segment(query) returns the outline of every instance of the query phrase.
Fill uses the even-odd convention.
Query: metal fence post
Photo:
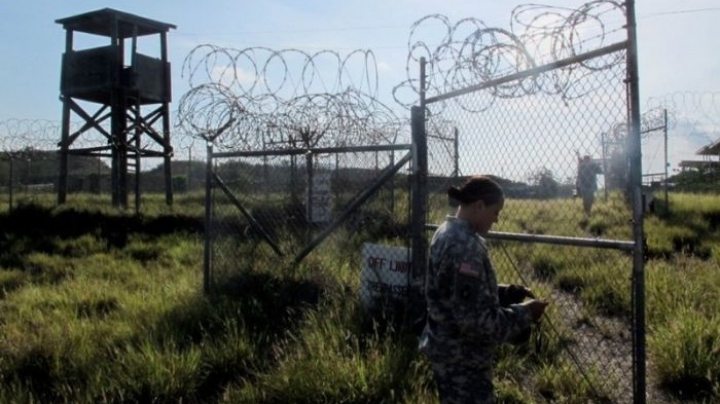
[[[213,152],[213,146],[211,141],[207,141],[205,191],[205,204],[204,237],[204,258],[203,269],[204,273],[203,280],[203,289],[206,294],[210,292],[211,276],[211,261],[212,255],[211,250],[212,246],[211,241],[212,200],[213,164],[212,156]]]
[[[8,183],[9,205],[9,213],[12,213],[13,207],[13,191],[14,163],[13,159],[14,160],[12,156],[10,156],[9,161],[9,179]]]
[[[664,146],[664,192],[665,210],[664,214],[669,214],[669,207],[668,184],[668,165],[669,167],[668,158],[668,118],[667,109],[663,109],[663,124]]]
[[[626,6],[628,37],[627,74],[630,120],[629,137],[630,135],[629,147],[630,173],[629,178],[632,195],[633,223],[633,236],[635,245],[633,257],[632,287],[633,291],[633,384],[633,403],[638,404],[646,404],[646,369],[645,296],[643,251],[644,247],[642,192],[641,150],[640,127],[639,76],[638,71],[636,21],[635,17],[634,0],[626,0]]]
[[[425,311],[423,292],[427,266],[427,254],[428,244],[425,236],[427,216],[428,191],[427,186],[428,167],[427,146],[427,135],[425,129],[425,113],[424,96],[421,95],[421,106],[411,107],[411,125],[413,149],[412,200],[412,215],[411,219],[412,239],[412,271],[410,305],[411,326],[420,326],[416,322],[425,317],[421,314]],[[421,82],[424,82],[425,70],[425,60],[421,59]],[[425,87],[421,84],[421,88]],[[424,90],[420,91],[424,94]]]

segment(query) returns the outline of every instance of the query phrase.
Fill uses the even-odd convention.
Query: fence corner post
[[[206,147],[207,148],[205,186],[205,207],[204,230],[204,244],[203,267],[203,290],[206,295],[210,292],[211,278],[212,253],[211,234],[212,207],[213,159],[213,143],[208,139]]]
[[[416,324],[424,319],[425,308],[424,291],[424,285],[427,268],[427,253],[428,245],[425,233],[428,209],[427,205],[428,201],[427,179],[428,173],[427,140],[425,129],[425,112],[423,107],[414,106],[411,110],[412,149],[413,155],[412,166],[411,217],[412,269],[409,302],[409,325],[413,328],[421,324]]]
[[[632,285],[633,309],[633,404],[643,404],[647,403],[646,380],[646,349],[645,284],[643,240],[644,234],[643,224],[644,220],[641,196],[642,179],[640,126],[639,75],[635,7],[635,0],[626,0],[626,12],[628,36],[627,77],[629,109],[630,114],[629,143],[630,182],[632,195],[633,221],[633,235],[635,246],[633,257]]]

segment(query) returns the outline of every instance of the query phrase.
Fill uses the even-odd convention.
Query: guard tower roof
[[[716,141],[710,144],[703,147],[695,153],[698,155],[701,155],[716,156],[720,155],[720,140],[716,140]]]
[[[120,38],[129,38],[133,36],[133,27],[137,27],[137,35],[141,36],[161,33],[177,27],[174,25],[149,19],[132,14],[119,11],[109,8],[102,9],[56,20],[56,23],[62,24],[65,29],[103,36],[112,37],[111,29],[113,25],[113,21],[117,21],[119,30],[118,34]]]

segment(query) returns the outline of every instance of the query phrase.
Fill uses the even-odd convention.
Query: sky
[[[55,20],[107,7],[178,26],[168,34],[169,55],[172,66],[173,102],[171,109],[189,88],[186,77],[181,77],[181,67],[186,56],[197,46],[204,44],[240,49],[261,46],[279,50],[293,48],[312,53],[322,50],[333,50],[343,55],[357,49],[371,49],[378,65],[379,95],[388,99],[393,86],[406,79],[407,42],[412,24],[427,15],[442,14],[454,22],[467,17],[481,18],[488,26],[509,28],[511,9],[528,1],[502,0],[250,0],[158,1],[136,0],[114,1],[71,0],[60,1],[34,0],[0,1],[0,38],[0,121],[11,119],[61,120],[61,107],[59,86],[61,57],[65,46],[65,31]],[[715,93],[720,94],[720,54],[716,48],[720,33],[720,0],[636,0],[641,105],[646,109],[658,104],[657,99],[675,105],[679,123],[674,128],[684,127],[681,117],[701,110],[705,112],[702,122],[720,122],[720,108],[713,103]],[[693,152],[718,138],[714,132],[673,130],[669,137],[671,168],[684,159],[699,159]],[[650,135],[644,143],[645,172],[662,170],[662,139],[659,133]],[[545,0],[546,4],[576,8],[585,2],[570,0]]]

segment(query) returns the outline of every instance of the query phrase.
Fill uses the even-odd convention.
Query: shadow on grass
[[[296,330],[302,320],[305,311],[317,306],[323,294],[324,285],[309,281],[277,277],[271,274],[247,271],[249,272],[235,276],[214,287],[207,296],[200,296],[177,307],[160,320],[158,338],[164,338],[171,334],[176,341],[181,341],[180,349],[192,346],[203,346],[205,370],[202,380],[198,385],[196,395],[204,398],[203,402],[210,398],[218,398],[229,384],[243,380],[251,380],[259,373],[268,371],[275,363],[273,347],[278,341]],[[238,352],[235,347],[248,343],[248,352]],[[238,328],[243,336],[234,335]],[[229,325],[237,325],[234,331]]]
[[[105,214],[101,212],[83,211],[71,209],[59,211],[32,204],[18,206],[13,212],[0,215],[0,266],[21,268],[28,254],[35,252],[63,255],[68,254],[58,241],[77,238],[88,235],[97,238],[107,250],[126,247],[130,234],[157,236],[181,232],[201,235],[204,229],[202,218],[180,215],[163,215],[152,217]]]
[[[663,385],[663,387],[676,397],[682,400],[691,401],[712,402],[710,401],[713,397],[713,383],[709,377],[701,377],[688,375]]]
[[[93,353],[94,359],[77,362],[50,346],[30,350],[3,366],[0,380],[25,389],[44,402],[67,402],[62,389],[67,386],[80,390],[99,391],[98,383],[104,384],[112,396],[123,397],[124,402],[168,402],[207,403],[217,401],[228,386],[243,380],[253,380],[258,374],[271,371],[276,364],[273,346],[296,330],[301,323],[305,311],[317,306],[323,294],[323,285],[304,280],[286,279],[263,273],[248,273],[236,277],[219,286],[208,296],[198,294],[192,298],[176,304],[146,332],[139,330],[130,339],[122,338],[116,341],[107,341],[108,346]],[[145,379],[136,377],[152,371],[153,367],[183,356],[192,351],[200,351],[200,363],[197,368],[187,368],[193,375],[193,385],[184,385],[166,391],[161,387],[173,383],[168,379]],[[116,302],[110,301],[82,302],[77,308],[77,317],[91,321],[101,321],[118,307]],[[148,356],[145,361],[127,361],[125,356],[131,354]],[[114,402],[110,396],[97,397],[97,402]],[[105,375],[98,380],[93,374],[98,372]]]

